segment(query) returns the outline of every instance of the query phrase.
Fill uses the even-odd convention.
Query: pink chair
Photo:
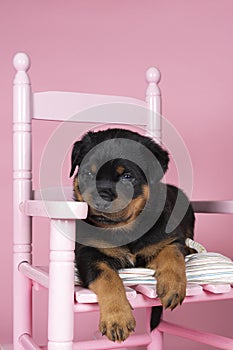
[[[147,331],[143,334],[133,334],[123,343],[114,343],[104,338],[74,342],[74,312],[84,313],[98,310],[98,304],[92,301],[94,296],[81,293],[81,298],[87,298],[85,302],[78,302],[74,284],[75,223],[77,219],[85,218],[87,213],[87,207],[85,203],[75,202],[69,199],[72,189],[43,189],[39,191],[32,191],[32,169],[31,162],[32,154],[31,147],[32,119],[66,121],[61,126],[66,130],[65,124],[87,122],[98,124],[119,124],[125,127],[135,125],[145,129],[147,134],[153,135],[157,141],[161,143],[161,103],[160,90],[157,84],[160,78],[160,72],[155,68],[150,68],[147,72],[148,87],[145,101],[124,97],[62,92],[46,92],[32,93],[27,71],[30,65],[29,57],[23,53],[18,53],[14,59],[14,66],[17,72],[14,81],[14,109],[13,122],[14,144],[14,168],[13,172],[14,186],[14,302],[13,346],[2,345],[0,349],[29,350],[47,349],[52,350],[64,350],[79,349],[83,350],[128,348],[144,345],[149,350],[163,350],[163,334],[167,333],[176,335],[214,346],[220,349],[233,349],[233,340],[225,337],[187,329],[161,320],[159,327],[150,333],[150,311],[152,306],[160,305],[159,300],[150,296],[148,290],[141,288],[141,292],[129,289],[130,302],[134,308],[145,308],[147,312]],[[32,338],[32,288],[40,286],[48,288],[48,342],[46,347],[39,347]],[[47,269],[33,266],[32,261],[32,217],[47,217],[50,221],[50,253],[49,274]],[[233,201],[217,202],[206,202],[193,202],[196,212],[223,213],[233,213]],[[220,300],[233,298],[233,289],[225,293],[211,293],[200,287],[197,295],[187,296],[184,302],[188,303],[212,300]],[[72,144],[77,138],[77,125],[73,133],[69,134],[69,140],[63,140],[66,147],[64,155]],[[46,168],[48,161],[45,154],[40,167]],[[46,187],[46,179],[41,174],[41,186]],[[46,152],[51,152],[52,146],[48,144]],[[108,120],[110,110],[112,120]],[[53,142],[57,141],[54,135]]]

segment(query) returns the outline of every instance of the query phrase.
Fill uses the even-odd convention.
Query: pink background
[[[156,65],[162,72],[163,113],[177,128],[185,141],[193,163],[194,176],[193,199],[233,199],[232,182],[233,169],[232,154],[232,140],[233,120],[232,116],[233,48],[232,38],[233,28],[233,0],[163,0],[127,0],[123,1],[103,0],[95,1],[63,0],[37,1],[23,0],[19,1],[9,0],[0,2],[0,87],[1,115],[0,142],[1,164],[0,181],[2,201],[0,215],[1,224],[0,247],[1,296],[0,303],[0,342],[11,342],[12,304],[11,300],[12,286],[11,278],[12,204],[11,171],[12,167],[11,144],[12,82],[14,71],[11,64],[13,56],[17,51],[26,51],[31,57],[32,65],[30,72],[34,90],[65,90],[124,95],[144,98],[146,85],[144,79],[145,70],[152,65]],[[165,313],[166,319],[175,320],[180,323],[207,330],[213,330],[224,335],[233,336],[233,322],[232,301],[225,302],[183,306],[175,311]],[[196,238],[212,250],[222,252],[233,258],[232,245],[232,217],[213,215],[215,216],[199,216],[197,221]],[[41,326],[41,330],[36,332],[36,336],[43,341],[45,334],[44,324],[46,315],[45,291],[37,297],[35,322]],[[35,258],[37,264],[42,263],[47,253],[46,222],[42,220],[36,230],[41,239],[36,238],[35,244],[40,251]],[[38,160],[34,168],[38,167],[43,141],[52,131],[54,125],[44,127],[37,123],[36,128],[35,156]],[[166,337],[166,349],[209,349],[209,347],[174,338]],[[96,325],[96,319],[86,320],[85,333],[92,332],[90,324]]]

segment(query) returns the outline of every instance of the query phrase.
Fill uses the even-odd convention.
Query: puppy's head
[[[87,221],[96,226],[110,228],[123,226],[134,221],[143,210],[151,194],[151,188],[158,183],[167,169],[169,160],[168,153],[151,139],[128,130],[120,129],[110,129],[94,133],[90,132],[83,137],[81,141],[77,141],[73,146],[70,177],[73,175],[77,166],[80,167],[74,178],[74,196],[76,200],[88,202],[89,208]]]

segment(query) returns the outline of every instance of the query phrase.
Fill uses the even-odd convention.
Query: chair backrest
[[[14,66],[17,72],[14,81],[14,91],[13,95],[14,103],[13,119],[14,141],[14,179],[17,201],[23,201],[32,198],[32,187],[31,183],[32,173],[32,146],[31,135],[32,127],[32,119],[66,122],[62,124],[69,124],[76,125],[76,127],[69,127],[69,132],[73,129],[75,133],[71,133],[69,142],[72,143],[77,139],[77,122],[96,124],[101,128],[106,128],[106,125],[123,125],[132,129],[133,125],[144,129],[145,133],[153,137],[157,142],[161,143],[162,128],[161,117],[161,97],[158,85],[160,78],[160,73],[156,68],[152,67],[147,70],[146,75],[148,84],[145,101],[130,97],[113,96],[70,92],[54,91],[33,93],[31,87],[30,80],[27,72],[30,66],[30,59],[25,53],[17,53],[14,58]],[[35,192],[35,198],[41,195]],[[51,195],[53,191],[51,188]]]
[[[53,91],[32,93],[30,84],[30,80],[27,72],[30,67],[30,59],[25,53],[17,53],[14,58],[14,66],[17,71],[14,81],[14,123],[30,123],[31,119],[49,120],[94,123],[100,123],[139,125],[147,127],[148,133],[152,134],[159,143],[161,136],[161,96],[158,84],[160,77],[160,73],[157,68],[152,67],[147,70],[146,75],[148,85],[145,101],[130,97],[79,93],[73,92]],[[104,106],[112,104],[116,107],[118,104],[119,106],[115,113],[110,116],[105,114]],[[131,106],[139,107],[139,111],[135,115],[127,114]],[[150,112],[146,118],[140,111],[140,106],[142,110],[147,108]],[[128,105],[129,109],[125,108],[125,113],[122,107]],[[151,115],[155,118],[150,120]],[[124,115],[118,113],[120,110]]]

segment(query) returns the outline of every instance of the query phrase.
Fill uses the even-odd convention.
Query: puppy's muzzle
[[[97,210],[100,211],[104,212],[110,209],[111,206],[113,201],[115,200],[117,196],[113,189],[105,185],[104,187],[103,185],[101,186],[97,185],[98,196],[94,196],[93,200],[93,204],[92,207]]]
[[[102,196],[101,196],[98,198],[94,199],[91,205],[95,210],[103,212],[104,212],[111,208],[112,202],[105,199],[104,200]]]

